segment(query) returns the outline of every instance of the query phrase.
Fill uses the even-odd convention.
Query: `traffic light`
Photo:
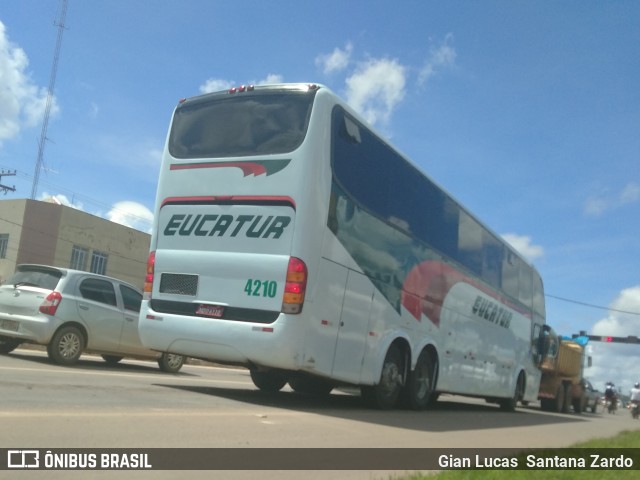
[[[607,336],[587,335],[590,340],[595,341],[599,341],[609,343],[631,343],[635,344],[640,343],[640,341],[637,336],[627,336],[623,337],[617,336]]]

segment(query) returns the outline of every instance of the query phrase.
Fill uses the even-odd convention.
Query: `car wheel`
[[[160,357],[158,361],[159,368],[163,371],[167,373],[177,373],[182,367],[185,361],[185,357],[181,355],[164,352]]]
[[[0,336],[0,354],[7,354],[11,352],[17,348],[21,343],[19,340],[13,338]]]
[[[107,363],[110,365],[115,365],[119,362],[124,358],[123,356],[111,355],[102,355],[102,357],[105,361]]]
[[[76,363],[80,357],[84,348],[85,340],[83,333],[77,328],[72,326],[68,326],[60,329],[55,333],[47,348],[48,355],[51,360],[61,365],[72,365]]]

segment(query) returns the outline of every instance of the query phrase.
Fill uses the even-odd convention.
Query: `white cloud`
[[[443,42],[437,47],[431,48],[427,61],[420,71],[418,77],[418,84],[423,85],[434,75],[440,70],[446,68],[453,66],[457,55],[455,50],[451,45],[453,38],[453,34],[447,34]]]
[[[591,342],[589,348],[592,358],[593,367],[587,369],[585,375],[595,383],[598,388],[602,389],[606,381],[613,381],[626,395],[635,382],[640,382],[640,369],[638,365],[640,358],[640,344]],[[625,337],[631,335],[640,336],[640,284],[621,291],[616,299],[611,303],[609,312],[607,317],[600,320],[593,326],[591,334],[603,336],[620,336]]]
[[[386,59],[372,59],[359,65],[356,71],[346,79],[347,90],[346,95],[346,100],[349,105],[364,116],[366,120],[372,124],[387,124],[395,108],[403,99],[405,94],[406,74],[406,68],[396,60]]]
[[[131,201],[120,201],[113,205],[112,209],[107,213],[107,217],[110,221],[142,231],[150,232],[153,221],[153,213],[146,207],[139,203]]]
[[[640,200],[640,184],[635,183],[631,183],[626,185],[620,194],[619,198],[620,204],[624,205],[636,202]]]
[[[233,81],[211,78],[206,80],[204,84],[200,85],[199,90],[202,94],[220,91],[227,90],[235,85]]]
[[[66,195],[60,194],[51,194],[47,192],[43,192],[38,199],[38,200],[46,202],[53,203],[70,207],[78,210],[85,211],[83,204],[73,199],[70,200]]]
[[[268,74],[265,78],[256,82],[253,82],[254,84],[259,85],[277,84],[283,82],[283,76],[278,74]]]
[[[3,141],[17,137],[23,128],[35,126],[42,121],[48,96],[46,89],[37,87],[33,82],[26,70],[29,62],[26,54],[22,49],[10,42],[6,34],[4,23],[0,22],[0,147]],[[54,97],[52,101],[50,114],[53,116],[60,110]]]
[[[211,78],[199,87],[199,90],[202,94],[227,90],[233,87],[241,85],[233,81],[222,79]],[[282,75],[270,73],[264,78],[260,80],[247,82],[246,84],[261,85],[282,83],[283,79]]]
[[[527,259],[532,262],[544,256],[544,250],[541,246],[532,244],[532,240],[530,236],[525,236],[509,233],[500,236],[522,255]]]
[[[348,66],[353,48],[353,44],[348,43],[343,50],[337,47],[329,54],[318,55],[315,60],[316,65],[322,70],[325,75],[344,70]]]
[[[586,200],[584,206],[584,210],[585,215],[593,217],[601,216],[604,212],[615,210],[627,205],[640,202],[640,183],[632,182],[624,186],[619,192],[609,196],[605,193],[598,195],[593,195]]]

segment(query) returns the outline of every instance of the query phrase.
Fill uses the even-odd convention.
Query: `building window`
[[[5,259],[6,257],[7,250],[9,237],[9,234],[0,234],[0,259]]]
[[[74,245],[72,249],[70,267],[72,269],[84,271],[86,267],[88,255],[88,249]]]
[[[105,275],[106,275],[107,267],[108,254],[94,250],[92,255],[90,272]]]

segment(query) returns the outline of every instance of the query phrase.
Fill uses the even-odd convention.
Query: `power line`
[[[620,313],[632,315],[640,316],[640,312],[636,312],[628,311],[607,307],[592,304],[580,301],[574,300],[552,295],[548,293],[544,296],[558,300],[564,301],[564,302],[576,304],[592,308],[610,311]]]

